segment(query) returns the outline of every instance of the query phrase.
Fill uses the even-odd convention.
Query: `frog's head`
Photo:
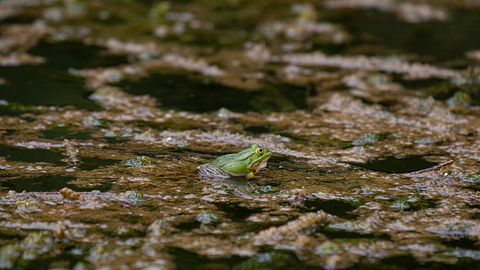
[[[253,172],[257,172],[266,167],[268,159],[270,158],[272,154],[270,150],[266,148],[263,148],[257,144],[253,144],[253,145],[249,147],[250,152],[251,154],[249,158],[248,170]]]

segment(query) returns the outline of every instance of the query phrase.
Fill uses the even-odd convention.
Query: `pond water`
[[[182,1],[5,1],[0,1],[0,269],[212,269],[480,269],[479,131],[480,127],[480,37],[477,32],[480,21],[480,6],[474,1],[453,3],[441,0],[419,1],[291,1],[194,0]],[[197,167],[225,154],[238,152],[256,143],[273,152],[266,168],[256,173],[256,178],[204,179],[197,174]]]

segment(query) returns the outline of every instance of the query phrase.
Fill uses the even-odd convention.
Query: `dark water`
[[[34,270],[61,269],[77,269],[73,267],[78,267],[79,269],[86,269],[75,265],[80,265],[79,263],[88,269],[90,269],[89,264],[80,256],[75,255],[68,253],[64,253],[53,258],[43,259],[38,259],[30,261],[22,261],[17,264],[18,267],[13,268],[15,269]]]
[[[382,159],[377,160],[373,160],[366,163],[355,163],[354,165],[370,170],[375,171],[391,173],[405,173],[417,171],[435,166],[437,163],[427,161],[423,157],[419,156],[414,156],[403,158],[398,158],[391,156],[389,156]]]
[[[245,127],[244,130],[245,131],[249,133],[256,134],[270,133],[271,131],[268,127],[264,126],[247,126],[249,127]]]
[[[429,57],[435,61],[443,61],[463,57],[466,51],[477,49],[480,47],[480,35],[478,35],[478,25],[480,25],[480,13],[476,11],[468,11],[462,10],[450,11],[450,16],[448,21],[433,21],[417,23],[409,23],[401,21],[391,14],[387,14],[374,11],[366,11],[360,12],[357,10],[350,12],[332,14],[336,21],[342,24],[351,33],[358,37],[353,41],[354,44],[371,45],[376,45],[399,51],[421,55],[424,57]]]
[[[68,186],[68,182],[69,182],[75,179],[75,177],[67,176],[48,175],[44,176],[30,178],[14,178],[6,180],[4,179],[0,181],[0,185],[4,188],[18,192],[26,191],[29,192],[38,192],[57,191],[63,188]]]
[[[192,252],[179,248],[171,248],[170,253],[174,258],[177,270],[189,270],[193,269],[204,270],[228,269],[233,270],[251,270],[255,269],[262,270],[289,270],[291,269],[306,270],[322,269],[319,267],[308,265],[302,262],[293,254],[289,252],[280,250],[260,253],[259,255],[252,257],[242,257],[236,256],[228,258],[214,259],[210,259]],[[195,265],[195,269],[191,267]]]
[[[349,203],[344,201],[336,200],[307,199],[304,204],[305,210],[309,210],[307,211],[312,212],[322,210],[330,214],[338,216],[342,218],[354,218],[358,216],[351,212],[356,209],[360,205],[354,205],[353,203]]]
[[[373,263],[368,264],[368,263],[359,264],[347,269],[350,270],[414,270],[468,270],[473,270],[480,269],[480,263],[472,260],[460,260],[454,265],[432,262],[421,264],[416,261],[414,257],[408,256],[400,256],[396,257],[390,258],[382,260],[378,263],[373,264]]]
[[[212,259],[207,258],[192,252],[179,248],[171,248],[170,253],[174,258],[174,262],[177,270],[191,270],[193,265],[195,268],[200,270],[215,269],[231,269],[237,264],[244,260],[243,258],[238,256],[230,258]]]
[[[197,77],[173,74],[163,74],[159,75],[153,75],[148,78],[136,81],[124,82],[119,85],[123,89],[132,94],[139,95],[150,95],[158,99],[160,108],[188,111],[201,112],[208,112],[217,110],[223,108],[238,112],[255,111],[260,112],[283,111],[293,111],[297,109],[303,109],[307,108],[306,101],[308,94],[308,90],[303,88],[283,86],[269,86],[259,91],[247,91],[228,87],[211,82],[206,82]]]
[[[81,162],[79,166],[79,169],[84,170],[92,170],[96,169],[113,165],[119,162],[115,160],[104,159],[89,157],[81,157]]]
[[[0,85],[0,98],[12,102],[31,105],[50,105],[61,106],[72,105],[78,108],[93,110],[100,109],[95,103],[87,98],[89,91],[85,86],[84,80],[69,74],[68,70],[72,67],[76,69],[115,65],[125,63],[126,59],[123,57],[106,55],[99,47],[85,45],[79,42],[48,43],[42,42],[28,52],[34,55],[43,57],[48,61],[40,65],[27,65],[15,67],[0,67],[0,77],[5,78],[9,84],[4,85]]]
[[[250,208],[233,203],[222,203],[218,202],[220,203],[215,203],[215,205],[219,210],[224,212],[227,216],[229,218],[233,220],[234,221],[240,222],[244,222],[246,218],[253,214],[262,212],[262,208]]]
[[[8,160],[26,162],[44,162],[53,164],[58,165],[65,165],[65,163],[61,160],[65,157],[61,153],[48,150],[40,149],[32,149],[12,147],[3,145],[0,145],[0,156],[4,157]]]
[[[46,175],[44,176],[33,177],[31,178],[26,177],[8,178],[4,178],[0,179],[0,186],[7,190],[13,190],[17,192],[27,191],[28,192],[43,192],[58,191],[66,187],[79,192],[84,192],[96,190],[103,192],[109,191],[112,187],[112,183],[108,179],[102,182],[102,181],[97,182],[96,185],[90,186],[78,186],[70,182],[76,179],[76,178],[72,176],[52,175]]]

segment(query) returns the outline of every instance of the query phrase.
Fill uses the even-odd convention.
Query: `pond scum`
[[[448,1],[332,0],[318,1],[268,0],[258,1],[236,0],[135,1],[129,0],[0,0],[0,269],[238,269],[480,269],[480,55],[480,0]],[[273,151],[273,158],[256,179],[200,180],[194,168],[226,153],[236,152],[256,143]]]

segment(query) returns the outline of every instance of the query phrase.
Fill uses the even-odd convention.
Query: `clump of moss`
[[[152,165],[152,159],[146,156],[137,156],[133,158],[124,162],[124,165],[131,168],[140,168],[151,167]]]
[[[202,211],[201,213],[197,215],[196,220],[202,224],[207,225],[213,225],[218,223],[219,221],[219,220],[218,216],[213,213],[209,211]]]
[[[414,194],[407,197],[401,198],[395,201],[391,204],[391,208],[396,210],[403,211],[415,211],[424,208],[434,207],[435,203],[432,199],[427,198],[424,196],[418,194]]]
[[[85,127],[92,128],[101,127],[105,128],[108,127],[108,122],[106,122],[106,121],[93,116],[88,116],[84,118],[82,122]]]
[[[284,251],[272,251],[270,252],[261,253],[253,257],[234,266],[232,270],[256,269],[292,269],[291,261],[296,261],[296,257],[292,254],[288,253]]]
[[[121,199],[129,204],[134,205],[140,205],[144,202],[144,198],[143,194],[137,191],[131,190],[119,194],[119,196]]]
[[[451,106],[462,106],[466,107],[470,106],[472,102],[472,98],[471,97],[468,93],[460,91],[458,92],[457,92],[451,97],[447,100],[447,104]]]
[[[392,203],[391,208],[402,211],[409,210],[412,208],[412,203],[407,200],[409,199],[404,198],[399,200],[398,200]]]
[[[263,186],[257,189],[255,189],[254,193],[258,195],[264,194],[268,194],[275,193],[279,190],[278,189],[269,185],[265,186]]]
[[[164,23],[165,21],[165,16],[167,12],[171,9],[170,3],[168,2],[159,2],[152,6],[149,13],[150,20],[151,19],[155,21]]]
[[[25,239],[18,243],[11,244],[4,246],[0,249],[0,268],[2,269],[13,268],[15,265],[22,264],[22,261],[30,261],[35,260],[44,255],[52,251],[55,244],[54,240],[48,232],[33,232],[28,235]]]
[[[1,248],[0,251],[0,268],[3,269],[9,269],[13,267],[14,266],[16,261],[20,255],[22,250],[20,246],[20,245],[15,243],[15,244],[6,245]]]
[[[376,134],[368,133],[366,134],[365,134],[361,137],[352,141],[352,145],[355,146],[361,146],[373,144],[379,141],[384,140],[387,136],[384,134]]]
[[[480,185],[480,174],[476,173],[464,173],[460,175],[460,179],[463,183],[475,185]]]
[[[333,255],[341,253],[342,251],[341,247],[337,244],[333,242],[329,241],[327,241],[319,245],[315,248],[315,254],[320,255]]]

